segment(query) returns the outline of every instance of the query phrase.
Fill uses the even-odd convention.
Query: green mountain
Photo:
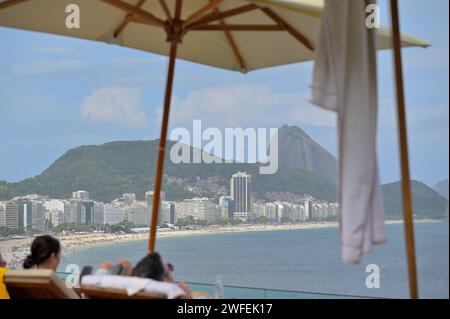
[[[55,198],[70,198],[73,191],[81,189],[89,191],[91,198],[100,201],[108,202],[126,192],[135,192],[138,198],[143,198],[145,192],[153,187],[155,171],[156,156],[159,145],[159,140],[151,141],[119,141],[96,145],[81,146],[70,150],[60,157],[40,175],[15,183],[0,182],[0,199],[8,199],[18,195],[34,193],[45,195]],[[165,163],[165,175],[164,188],[167,200],[175,200],[200,195],[184,186],[195,185],[204,180],[215,183],[229,190],[229,182],[231,175],[238,171],[245,171],[252,175],[252,188],[259,198],[263,198],[267,192],[288,192],[298,194],[309,194],[319,199],[334,201],[336,192],[335,186],[326,179],[299,169],[280,167],[274,175],[259,175],[259,164],[222,164],[216,163],[208,164],[204,163],[194,164],[174,164],[167,156]],[[167,148],[169,152],[173,142],[168,142]]]
[[[321,176],[335,184],[337,175],[336,171],[337,167],[337,161],[335,157],[314,140],[299,127],[297,126],[283,125],[278,131],[279,164],[282,166],[304,170],[318,176]]]
[[[448,201],[437,192],[420,181],[411,180],[411,186],[413,202],[413,213],[415,217],[423,217],[440,218],[444,217],[444,213],[448,205]],[[395,182],[383,185],[382,186],[382,191],[386,215],[389,216],[399,217],[403,216],[401,184],[400,182]]]

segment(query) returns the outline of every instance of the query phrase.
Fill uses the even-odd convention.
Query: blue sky
[[[114,140],[153,139],[159,137],[159,113],[164,91],[167,59],[156,55],[111,45],[31,32],[0,28],[0,41],[3,45],[0,56],[0,180],[17,181],[39,174],[68,149],[84,144],[99,144]],[[204,126],[227,127],[277,127],[287,123],[298,125],[329,151],[336,155],[336,139],[335,116],[308,103],[312,63],[302,63],[257,71],[244,75],[178,60],[175,75],[173,111],[184,109],[179,113],[172,112],[172,127],[192,126],[192,119],[202,118]],[[412,177],[431,185],[448,177],[449,147],[449,62],[449,34],[448,1],[444,0],[400,0],[402,30],[432,44],[429,49],[411,48],[404,50],[404,67]],[[383,183],[399,180],[398,148],[391,51],[379,52],[379,72],[380,108],[378,144],[381,179]],[[230,108],[229,116],[217,115],[212,107],[226,99]],[[386,1],[380,1],[382,22],[386,25],[389,20]]]

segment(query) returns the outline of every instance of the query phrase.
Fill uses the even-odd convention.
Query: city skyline
[[[56,199],[43,195],[32,194],[15,197],[7,201],[0,201],[0,226],[13,230],[35,231],[42,232],[51,231],[53,227],[68,224],[102,226],[119,224],[126,221],[138,226],[150,226],[150,220],[153,198],[153,190],[147,191],[142,201],[137,201],[135,193],[123,193],[121,197],[106,203],[100,202],[90,199],[88,190],[77,190],[72,193],[72,198]],[[226,219],[248,222],[263,218],[272,223],[295,222],[302,222],[336,216],[337,212],[337,204],[317,200],[310,196],[298,196],[298,201],[294,203],[283,201],[277,201],[265,202],[259,199],[254,202],[251,193],[251,176],[245,172],[236,172],[230,179],[230,194],[226,196],[221,196],[217,203],[210,198],[200,197],[187,198],[179,201],[166,201],[162,191],[160,210],[158,214],[158,225],[171,224],[178,224],[183,221],[203,221],[210,224]]]

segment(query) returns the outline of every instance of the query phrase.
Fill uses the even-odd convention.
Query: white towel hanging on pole
[[[375,2],[367,0],[326,0],[322,21],[321,33],[316,52],[312,89],[312,102],[325,108],[336,111],[338,115],[338,147],[339,153],[338,194],[342,256],[343,261],[350,264],[359,263],[363,255],[370,253],[373,244],[383,243],[386,239],[383,207],[379,182],[376,151],[377,99],[377,86],[375,29],[366,28],[366,6]]]

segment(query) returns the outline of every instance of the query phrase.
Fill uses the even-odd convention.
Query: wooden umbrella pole
[[[408,269],[409,289],[410,298],[414,299],[418,298],[418,291],[414,235],[413,214],[412,205],[409,166],[405,106],[401,53],[400,32],[398,5],[397,0],[391,0],[391,12],[393,39],[393,46],[395,69],[395,77],[397,104],[397,108],[400,151],[401,177],[402,192],[405,236]]]
[[[172,41],[171,44],[167,78],[164,101],[164,105],[160,139],[157,164],[154,191],[151,222],[150,227],[150,232],[148,246],[148,251],[153,252],[155,248],[156,232],[160,202],[160,196],[163,174],[166,143],[171,99],[172,92],[174,71],[175,65],[177,48],[178,44],[177,41]]]
[[[154,252],[156,239],[156,230],[160,205],[160,197],[163,175],[165,152],[171,100],[173,84],[174,71],[178,45],[181,41],[184,34],[184,31],[182,27],[182,21],[180,20],[181,12],[182,0],[176,0],[175,5],[175,13],[173,19],[165,25],[165,30],[167,34],[167,40],[170,44],[170,50],[168,70],[164,101],[164,105],[161,129],[160,141],[158,155],[154,189],[154,194],[152,206],[152,212],[148,245],[148,252]]]

